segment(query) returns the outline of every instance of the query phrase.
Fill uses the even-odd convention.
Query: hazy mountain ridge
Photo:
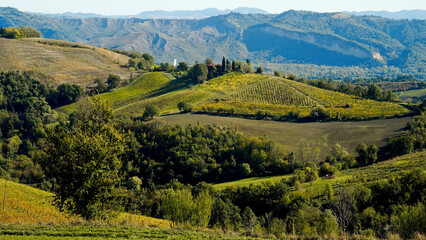
[[[201,10],[184,10],[168,11],[160,10],[148,11],[144,11],[138,14],[134,15],[104,15],[92,13],[72,13],[70,12],[54,14],[38,13],[30,13],[44,16],[60,18],[69,19],[103,18],[124,19],[134,18],[151,19],[200,19],[215,16],[221,15],[228,14],[232,12],[246,14],[268,14],[268,12],[262,9],[245,7],[241,7],[231,10],[229,9],[221,10],[214,8],[209,8]]]
[[[118,48],[152,53],[158,62],[172,62],[174,58],[191,63],[210,57],[217,62],[224,56],[231,59],[244,59],[249,58],[257,62],[297,63],[336,66],[384,66],[388,65],[398,67],[401,71],[424,79],[426,62],[426,20],[394,20],[372,16],[356,16],[340,13],[319,13],[304,11],[288,11],[281,14],[244,14],[234,13],[196,20],[192,19],[109,19],[105,18],[69,19],[53,18],[25,13],[11,8],[0,8],[0,26],[31,26],[41,31],[44,37],[79,42],[109,48]]]
[[[426,10],[422,10],[419,9],[415,10],[404,10],[395,12],[383,11],[358,11],[360,12],[354,11],[346,11],[343,13],[361,16],[366,15],[371,15],[383,17],[393,19],[414,19],[425,20],[426,18]]]

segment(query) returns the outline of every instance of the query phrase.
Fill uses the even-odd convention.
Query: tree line
[[[41,32],[34,29],[35,28],[29,27],[21,26],[18,28],[11,27],[3,28],[5,27],[0,27],[0,37],[16,39],[23,38],[40,38],[41,36]]]

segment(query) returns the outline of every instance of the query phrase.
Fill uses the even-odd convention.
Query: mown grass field
[[[327,183],[331,184],[335,188],[351,185],[364,184],[376,180],[389,178],[391,176],[397,176],[403,172],[419,168],[426,172],[426,150],[406,155],[389,160],[377,163],[376,164],[364,167],[345,170],[340,172],[333,178],[321,178],[311,183],[305,183],[301,184],[301,189],[298,191],[311,191],[316,195],[321,194],[324,190]],[[223,189],[227,187],[248,186],[251,184],[261,184],[267,181],[278,182],[285,178],[291,178],[292,174],[287,175],[270,177],[250,178],[229,182],[216,184],[213,186],[217,189]]]
[[[388,119],[352,122],[312,122],[306,123],[284,122],[261,120],[254,120],[238,118],[216,116],[201,114],[173,114],[155,118],[172,124],[187,125],[189,124],[194,125],[199,124],[210,125],[214,124],[231,128],[236,128],[241,132],[248,136],[255,136],[260,137],[265,135],[275,142],[288,153],[294,152],[297,153],[300,144],[302,140],[309,140],[319,147],[321,151],[320,159],[322,160],[330,153],[332,146],[338,143],[350,152],[354,151],[357,145],[361,142],[368,144],[375,144],[382,147],[385,143],[385,139],[403,134],[403,129],[413,117],[409,117]]]
[[[128,79],[130,76],[126,68],[122,68],[121,65],[127,64],[129,57],[103,49],[86,45],[56,40],[42,39],[25,39],[19,40],[0,38],[0,71],[32,71],[35,77],[54,85],[58,85],[63,83],[76,84],[84,87],[93,84],[95,78],[100,78],[106,80],[109,74],[116,74],[120,76],[124,79]]]
[[[361,120],[379,118],[388,118],[406,115],[412,112],[397,103],[383,102],[368,100],[332,91],[324,90],[300,83],[268,75],[232,73],[210,80],[198,85],[193,85],[187,80],[174,79],[166,73],[155,72],[143,75],[127,86],[109,93],[102,94],[99,96],[112,102],[116,114],[126,116],[138,116],[142,115],[146,106],[150,104],[158,106],[161,114],[165,114],[178,112],[177,104],[182,101],[190,103],[195,107],[192,111],[213,114],[222,114],[236,116],[240,115],[251,116],[266,115],[273,118],[294,115],[307,118],[313,109],[320,106],[325,108],[330,118],[337,118],[345,120]],[[70,113],[73,109],[65,107],[66,112]]]

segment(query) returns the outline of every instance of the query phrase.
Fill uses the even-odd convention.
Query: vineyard
[[[377,101],[359,98],[354,96],[328,90],[318,88],[305,84],[283,79],[280,80],[300,91],[321,104],[329,113],[331,118],[336,118],[340,117],[348,119],[354,119],[383,118],[398,116],[402,116],[411,112],[397,103],[382,101]]]
[[[252,103],[269,104],[285,105],[296,106],[314,106],[316,105],[314,101],[308,97],[299,92],[294,90],[291,86],[286,85],[283,83],[272,79],[269,79],[256,83],[245,89],[236,93],[232,94],[226,98],[227,101],[242,102]]]
[[[129,85],[111,92],[99,95],[100,97],[110,101],[117,115],[126,116],[141,116],[147,105],[154,105],[158,107],[161,114],[173,113],[178,112],[177,106],[178,102],[186,102],[193,105],[193,112],[278,120],[303,119],[312,116],[314,111],[318,111],[320,107],[323,111],[322,115],[326,115],[322,120],[328,119],[335,120],[361,120],[402,116],[412,112],[397,103],[368,100],[337,92],[322,89],[301,83],[267,75],[255,74],[232,73],[207,81],[203,84],[195,85],[180,79],[173,79],[169,74],[156,72],[144,74]],[[71,114],[76,104],[62,107],[59,111]]]

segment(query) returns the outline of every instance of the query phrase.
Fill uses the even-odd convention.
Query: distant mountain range
[[[151,11],[145,11],[135,15],[103,15],[91,13],[69,13],[71,12],[55,14],[35,13],[34,14],[67,19],[76,19],[99,18],[126,19],[132,18],[151,19],[200,19],[215,16],[223,15],[228,14],[232,12],[246,14],[268,14],[268,12],[264,10],[256,8],[241,7],[231,10],[229,9],[221,10],[214,8],[209,8],[201,10],[188,10],[166,11],[161,10]]]
[[[242,60],[249,58],[255,63],[288,64],[303,64],[294,68],[299,72],[311,66],[333,66],[350,68],[353,73],[349,77],[359,73],[361,68],[380,68],[380,72],[387,76],[391,74],[409,74],[426,80],[426,20],[395,20],[373,16],[355,16],[342,13],[320,13],[304,11],[288,11],[281,14],[247,14],[233,13],[200,19],[141,19],[137,18],[123,19],[101,18],[73,19],[55,18],[26,13],[13,8],[0,8],[0,26],[30,26],[40,30],[45,38],[64,40],[88,44],[106,48],[116,48],[151,53],[155,57],[157,62],[185,61],[191,64],[196,61],[203,61],[207,56],[219,63],[223,57]],[[311,72],[314,77],[333,76],[334,69],[324,70]]]
[[[241,7],[231,10],[230,9],[220,10],[215,8],[211,8],[200,10],[188,10],[166,11],[161,10],[151,11],[145,11],[135,15],[103,15],[91,13],[70,13],[72,12],[54,14],[38,13],[32,13],[35,14],[57,18],[72,19],[103,18],[122,19],[134,18],[149,19],[199,19],[228,14],[232,12],[246,14],[269,14],[267,11],[256,8]],[[415,19],[426,20],[426,10],[404,10],[396,12],[382,11],[362,11],[358,12],[354,11],[346,11],[342,13],[360,16],[367,15],[378,16],[393,19]]]
[[[364,15],[371,15],[383,17],[393,19],[413,19],[426,20],[426,10],[404,10],[396,12],[382,11],[371,11],[351,12],[345,12],[343,13],[361,16]]]

